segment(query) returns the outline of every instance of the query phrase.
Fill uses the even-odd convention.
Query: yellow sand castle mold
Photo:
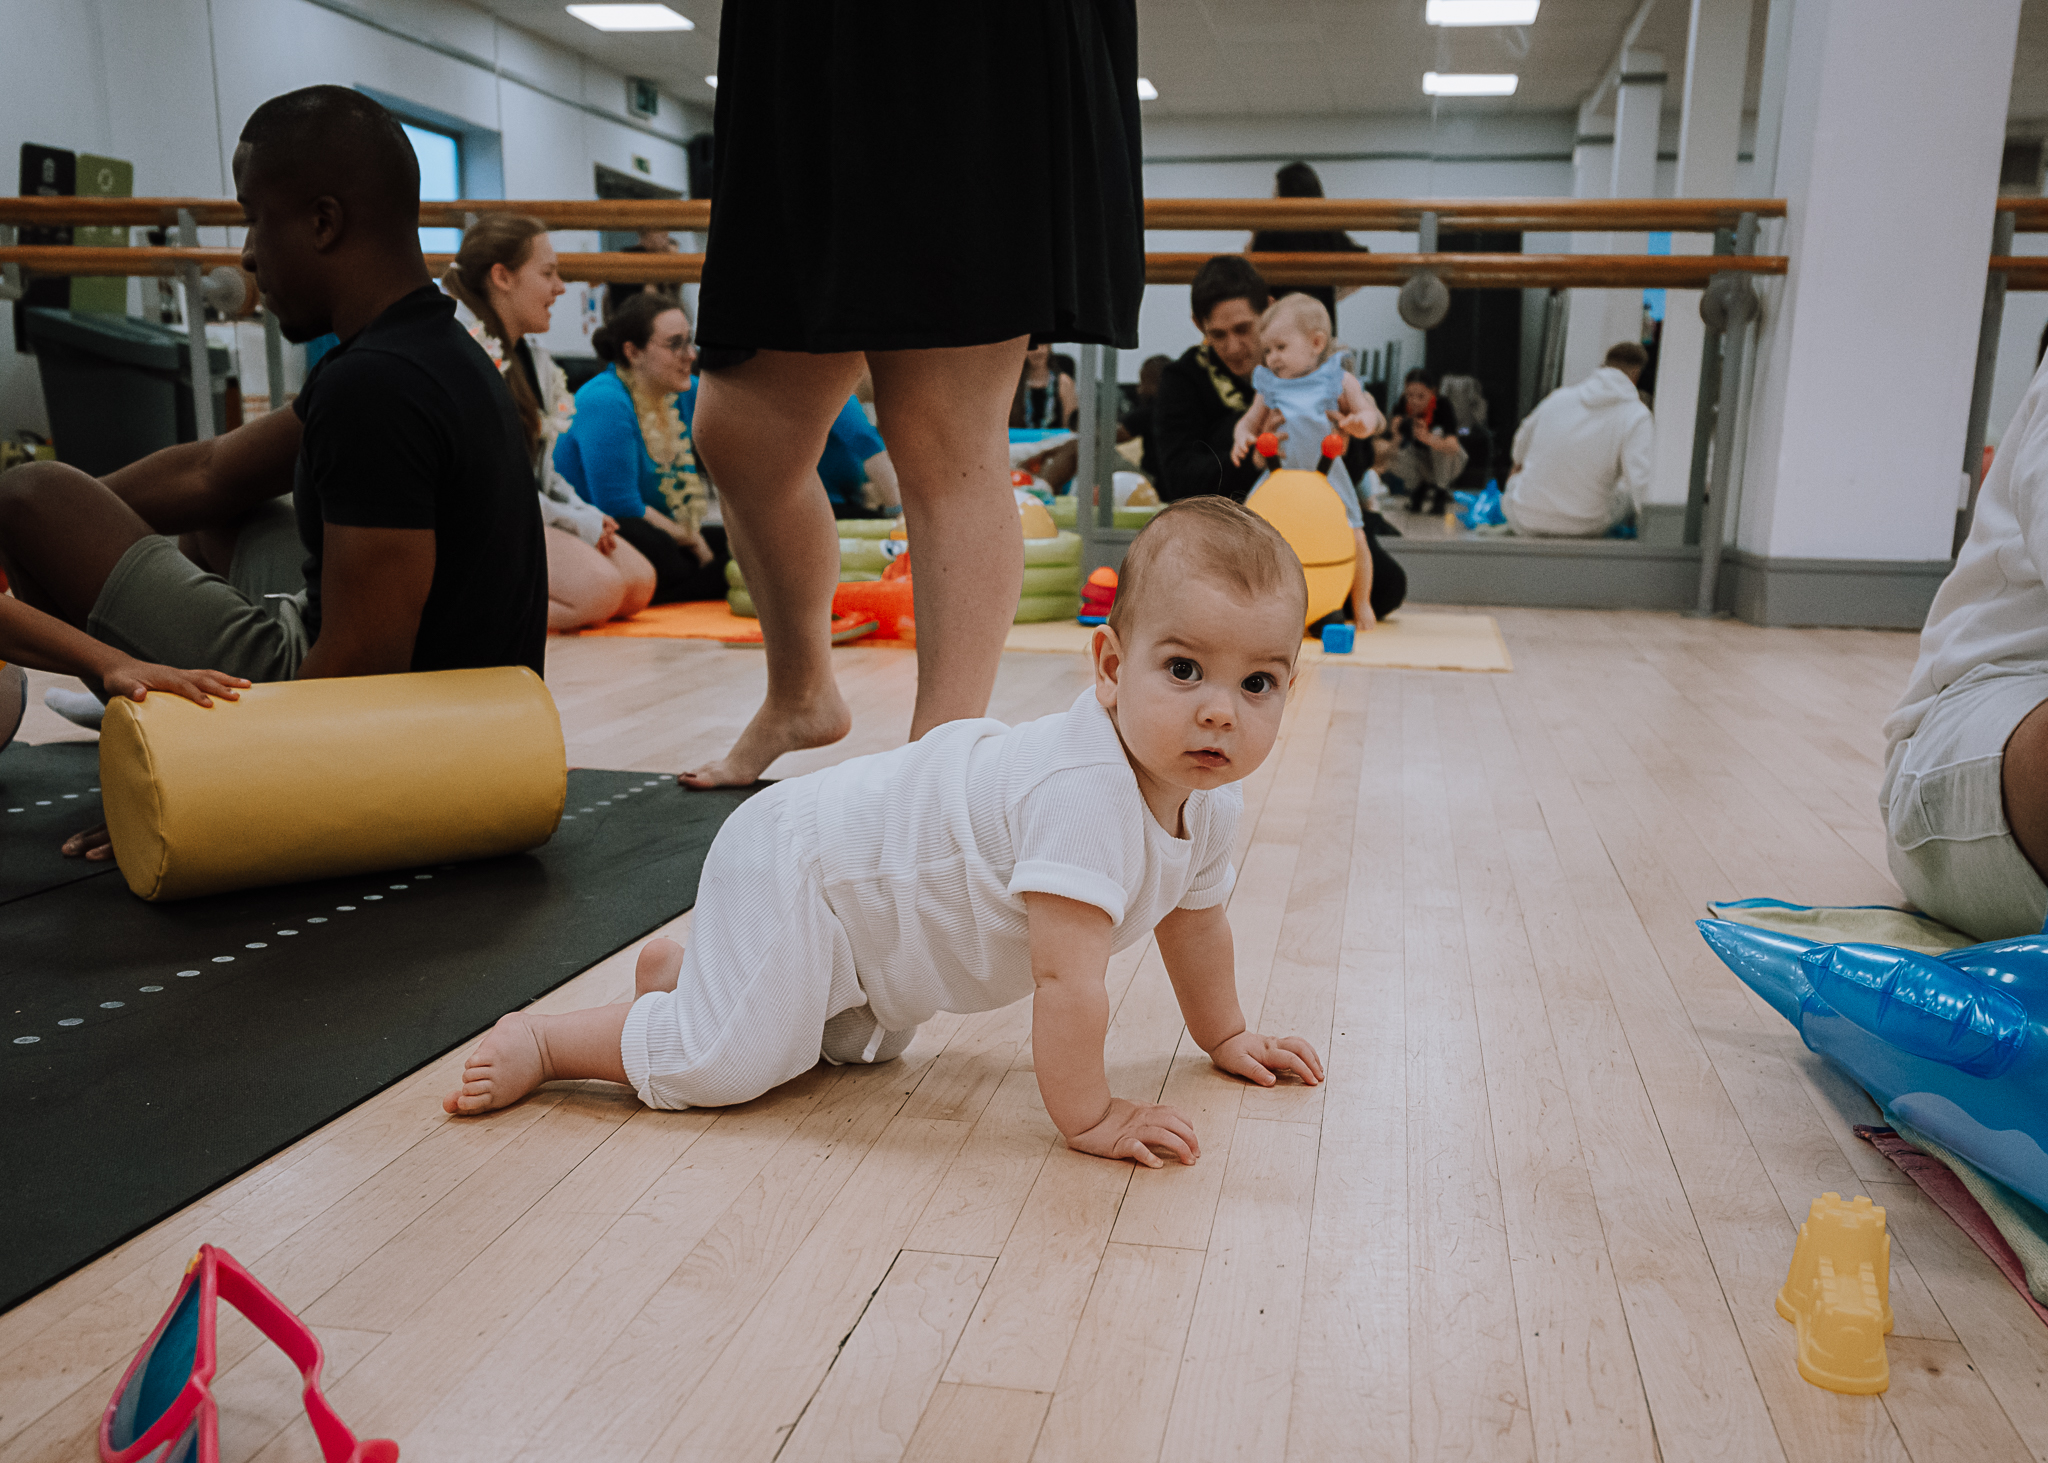
[[[1886,1391],[1889,1371],[1883,1339],[1894,1327],[1888,1299],[1889,1245],[1884,1209],[1863,1196],[1845,1202],[1838,1193],[1828,1192],[1811,1202],[1808,1220],[1801,1225],[1787,1280],[1776,1301],[1777,1313],[1797,1327],[1797,1362],[1800,1375],[1814,1385],[1839,1393],[1865,1395]]]

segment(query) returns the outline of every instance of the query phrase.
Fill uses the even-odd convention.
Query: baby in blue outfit
[[[1260,329],[1265,361],[1251,375],[1257,395],[1235,429],[1232,462],[1241,463],[1261,432],[1274,431],[1282,441],[1281,467],[1314,471],[1321,460],[1321,442],[1333,430],[1359,439],[1369,436],[1384,424],[1377,406],[1333,350],[1330,316],[1319,300],[1304,294],[1289,294],[1276,299],[1261,317]],[[1371,561],[1363,529],[1363,506],[1342,459],[1330,462],[1326,471],[1355,534],[1359,568],[1351,596],[1356,623],[1363,630],[1375,623],[1369,604]]]

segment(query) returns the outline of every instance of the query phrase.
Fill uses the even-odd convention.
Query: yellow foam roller
[[[100,737],[102,802],[118,865],[131,890],[146,900],[174,900],[241,889],[513,854],[544,844],[557,828],[566,796],[566,754],[557,710],[542,680],[524,666],[255,685],[208,709],[161,691],[138,703],[119,697],[108,706]]]
[[[1270,473],[1246,500],[1246,507],[1269,522],[1293,548],[1302,565],[1307,583],[1309,601],[1306,623],[1311,624],[1342,607],[1350,595],[1356,564],[1356,539],[1336,490],[1325,475],[1304,470],[1282,470]]]

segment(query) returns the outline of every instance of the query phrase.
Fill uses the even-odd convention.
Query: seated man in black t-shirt
[[[496,367],[454,320],[453,303],[432,286],[418,247],[418,162],[395,120],[372,100],[345,88],[321,85],[267,101],[247,122],[233,164],[249,227],[242,254],[289,339],[302,342],[332,331],[343,340],[311,373],[292,411],[275,411],[218,438],[167,449],[98,481],[62,464],[32,464],[0,477],[0,563],[19,598],[143,660],[210,667],[259,681],[522,664],[542,672],[547,596],[542,522],[516,410]],[[275,501],[289,490],[293,513]]]

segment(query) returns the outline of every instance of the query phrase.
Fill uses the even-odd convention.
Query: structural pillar
[[[1662,93],[1665,79],[1663,58],[1658,53],[1631,50],[1623,57],[1608,155],[1608,177],[1601,193],[1582,192],[1577,195],[1640,199],[1653,196]],[[1573,384],[1597,369],[1608,348],[1618,340],[1636,338],[1640,329],[1641,289],[1575,290],[1572,299],[1563,375],[1564,384]],[[1641,253],[1645,247],[1644,234],[1606,233],[1595,235],[1574,235],[1574,252]],[[1582,107],[1580,135],[1585,135],[1588,118]],[[1589,240],[1591,247],[1581,247],[1581,239]],[[1575,147],[1575,168],[1580,154]]]
[[[1617,199],[1644,199],[1656,196],[1656,173],[1663,95],[1667,78],[1662,54],[1632,49],[1623,55],[1617,94],[1611,196]],[[1605,341],[1599,347],[1594,367],[1614,342],[1640,339],[1642,326],[1642,288],[1609,291]],[[1610,235],[1610,253],[1641,254],[1647,251],[1647,235],[1637,232]]]
[[[1612,119],[1597,114],[1590,101],[1580,108],[1573,152],[1573,197],[1581,200],[1612,197],[1614,135]],[[1605,328],[1608,290],[1580,289],[1569,292],[1561,382],[1567,385],[1583,377],[1590,368],[1579,369],[1579,362]],[[1569,250],[1575,254],[1607,253],[1609,235],[1603,231],[1572,232]]]
[[[1683,199],[1733,196],[1752,7],[1750,0],[1692,0],[1674,195]],[[1699,291],[1669,291],[1659,353],[1655,405],[1655,461],[1649,500],[1652,504],[1684,505],[1689,495],[1705,329],[1698,312]],[[1712,235],[1673,233],[1672,254],[1711,253]]]
[[[1914,0],[1800,0],[1792,12],[1777,180],[1790,211],[1784,236],[1789,275],[1762,317],[1734,569],[1736,612],[1765,623],[1917,625],[1949,559],[2021,0],[1977,0],[1961,24]]]

